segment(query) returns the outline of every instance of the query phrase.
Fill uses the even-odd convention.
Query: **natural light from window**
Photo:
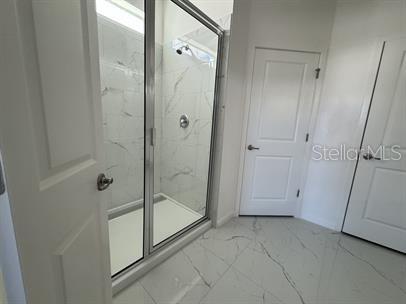
[[[98,14],[113,21],[114,22],[126,27],[139,33],[144,35],[144,12],[126,1],[122,0],[96,0],[96,10]]]

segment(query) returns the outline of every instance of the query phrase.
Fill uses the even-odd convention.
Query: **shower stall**
[[[120,277],[187,233],[208,221],[209,217],[216,116],[223,38],[224,31],[218,23],[212,20],[187,0],[144,0],[110,0],[96,0],[98,21],[101,85],[103,115],[106,175],[114,180],[111,186],[112,196],[109,208],[109,229],[111,260],[111,271],[113,278]],[[230,22],[226,18],[220,22]]]

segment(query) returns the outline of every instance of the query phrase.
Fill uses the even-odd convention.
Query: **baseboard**
[[[334,222],[327,221],[322,219],[313,217],[308,215],[304,215],[302,214],[299,218],[324,227],[335,231],[341,231],[341,228],[337,228],[336,223]]]
[[[216,223],[215,222],[215,227],[217,228],[225,224],[233,218],[235,217],[235,214],[233,213],[227,215],[222,217],[223,218],[218,219]]]

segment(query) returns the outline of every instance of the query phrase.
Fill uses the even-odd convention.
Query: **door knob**
[[[248,150],[251,150],[249,151],[254,150],[259,150],[260,148],[252,146],[253,145],[249,145],[248,148]]]
[[[181,115],[179,122],[180,127],[183,128],[187,128],[189,125],[189,119],[187,115],[186,114],[182,114],[184,115]]]
[[[377,157],[376,157],[371,153],[365,153],[364,155],[363,153],[363,158],[366,160],[381,160],[381,158]]]
[[[102,173],[98,175],[97,182],[97,187],[99,191],[102,191],[108,188],[113,182],[114,181],[113,178],[107,178],[104,173]]]

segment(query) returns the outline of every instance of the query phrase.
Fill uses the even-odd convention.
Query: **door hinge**
[[[306,134],[305,142],[308,142],[309,140],[309,133]]]
[[[315,70],[316,74],[316,77],[314,78],[319,79],[319,77],[321,69],[320,68],[316,68]]]
[[[1,163],[0,161],[0,195],[4,194],[6,189],[5,188],[5,181],[3,175]]]
[[[155,146],[156,142],[155,144],[156,136],[156,130],[155,128],[151,128],[150,130],[151,140],[151,146]]]
[[[297,192],[296,197],[299,197],[300,193],[300,189],[298,189]]]

